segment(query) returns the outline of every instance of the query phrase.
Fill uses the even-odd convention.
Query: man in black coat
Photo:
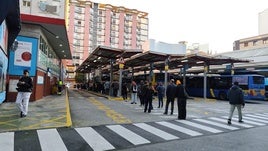
[[[16,103],[18,107],[20,110],[20,117],[26,117],[26,116],[28,112],[28,106],[31,93],[32,93],[33,85],[32,79],[29,76],[29,72],[28,70],[24,70],[23,72],[23,76],[20,78],[18,83],[17,84],[18,87],[17,88],[18,93],[16,99]]]
[[[188,97],[188,95],[184,87],[181,83],[180,80],[177,80],[176,82],[177,88],[176,94],[177,96],[178,115],[178,119],[185,120],[186,118],[186,101]]]
[[[169,114],[173,115],[174,105],[174,101],[176,94],[176,86],[174,82],[174,79],[171,79],[169,85],[167,87],[166,94],[167,100],[164,114],[168,114],[168,111],[169,103],[171,103],[171,113]]]
[[[230,110],[228,120],[228,124],[231,124],[231,122],[233,114],[235,107],[236,107],[238,111],[239,121],[240,123],[244,122],[242,120],[242,113],[241,108],[244,107],[245,103],[244,101],[244,97],[242,89],[239,87],[239,83],[238,82],[234,82],[234,84],[230,89],[228,93],[228,97],[230,106]]]

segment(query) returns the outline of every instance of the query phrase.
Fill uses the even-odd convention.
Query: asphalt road
[[[94,127],[94,129],[101,129],[106,131],[108,130],[100,128],[109,125],[122,125],[127,128],[131,128],[134,123],[142,123],[159,128],[167,132],[174,133],[174,132],[161,127],[157,126],[158,123],[165,122],[176,123],[174,122],[177,118],[177,107],[175,102],[174,115],[163,115],[164,109],[162,108],[157,108],[157,99],[153,101],[154,110],[150,113],[144,113],[143,108],[138,104],[130,104],[130,101],[126,102],[122,101],[113,101],[82,91],[74,90],[70,90],[69,97],[71,113],[74,128],[89,127]],[[266,124],[250,127],[252,128],[240,128],[237,130],[224,130],[223,133],[212,134],[210,133],[195,137],[185,137],[178,134],[179,139],[168,141],[163,141],[155,140],[148,144],[138,145],[127,145],[125,146],[121,144],[115,150],[153,150],[157,151],[166,150],[176,150],[194,151],[198,150],[211,151],[231,150],[242,151],[247,151],[251,150],[258,151],[263,151],[267,150],[268,146],[266,142],[268,135],[267,127]],[[196,98],[192,100],[188,100],[187,105],[187,121],[192,121],[196,122],[195,119],[206,119],[227,116],[229,111],[229,102]],[[268,102],[262,101],[248,100],[244,109],[243,110],[243,115],[255,116],[254,113],[267,113]],[[103,134],[104,135],[111,135],[111,133]],[[233,116],[237,115],[236,110]],[[224,121],[221,123],[227,125]],[[246,124],[248,122],[244,119]]]

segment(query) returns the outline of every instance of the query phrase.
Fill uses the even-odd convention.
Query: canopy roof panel
[[[111,70],[110,63],[111,59],[113,59],[113,71],[118,71],[118,64],[117,60],[122,57],[127,59],[124,60],[125,65],[125,69],[130,68],[128,67],[134,68],[135,72],[143,70],[147,70],[150,69],[150,64],[153,63],[153,68],[151,69],[164,70],[165,68],[165,64],[168,60],[169,69],[173,69],[182,68],[183,65],[188,65],[188,67],[198,66],[211,65],[218,65],[234,63],[247,63],[251,60],[245,60],[228,57],[224,57],[220,56],[216,57],[211,56],[202,54],[176,55],[172,55],[163,53],[149,51],[141,53],[141,50],[124,50],[111,48],[103,46],[99,46],[99,47],[95,49],[93,53],[89,56],[77,70],[77,72],[89,72],[93,69],[99,68],[103,69],[103,72],[108,72]]]
[[[112,60],[115,65],[118,59],[122,57],[123,58],[128,58],[139,53],[142,53],[142,51],[138,49],[135,50],[131,49],[130,50],[116,49],[111,47],[103,46],[98,46],[89,56],[78,68],[76,71],[77,72],[85,72],[85,73],[89,72],[94,69],[101,68],[105,68],[108,64],[109,66]]]

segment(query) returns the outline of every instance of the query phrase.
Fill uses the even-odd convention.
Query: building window
[[[248,42],[245,42],[244,45],[244,47],[247,47],[248,46]]]
[[[268,44],[268,39],[264,39],[263,42],[263,44]]]
[[[99,16],[102,16],[103,13],[102,10],[99,10]]]
[[[257,41],[253,41],[253,46],[256,46],[257,45]]]
[[[23,6],[28,7],[32,6],[31,5],[31,2],[27,0],[23,0]]]

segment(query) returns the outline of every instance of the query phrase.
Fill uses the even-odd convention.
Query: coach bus
[[[268,77],[266,77],[265,80],[265,91],[266,101],[268,98]]]
[[[220,99],[223,100],[227,100],[227,94],[230,88],[235,81],[239,82],[239,85],[242,89],[244,93],[244,98],[246,99],[250,99],[265,100],[265,77],[261,75],[253,74],[248,74],[246,75],[208,75],[207,78],[207,97]],[[191,97],[192,96],[203,97],[204,83],[204,76],[187,76],[186,79],[186,87],[187,91]]]

